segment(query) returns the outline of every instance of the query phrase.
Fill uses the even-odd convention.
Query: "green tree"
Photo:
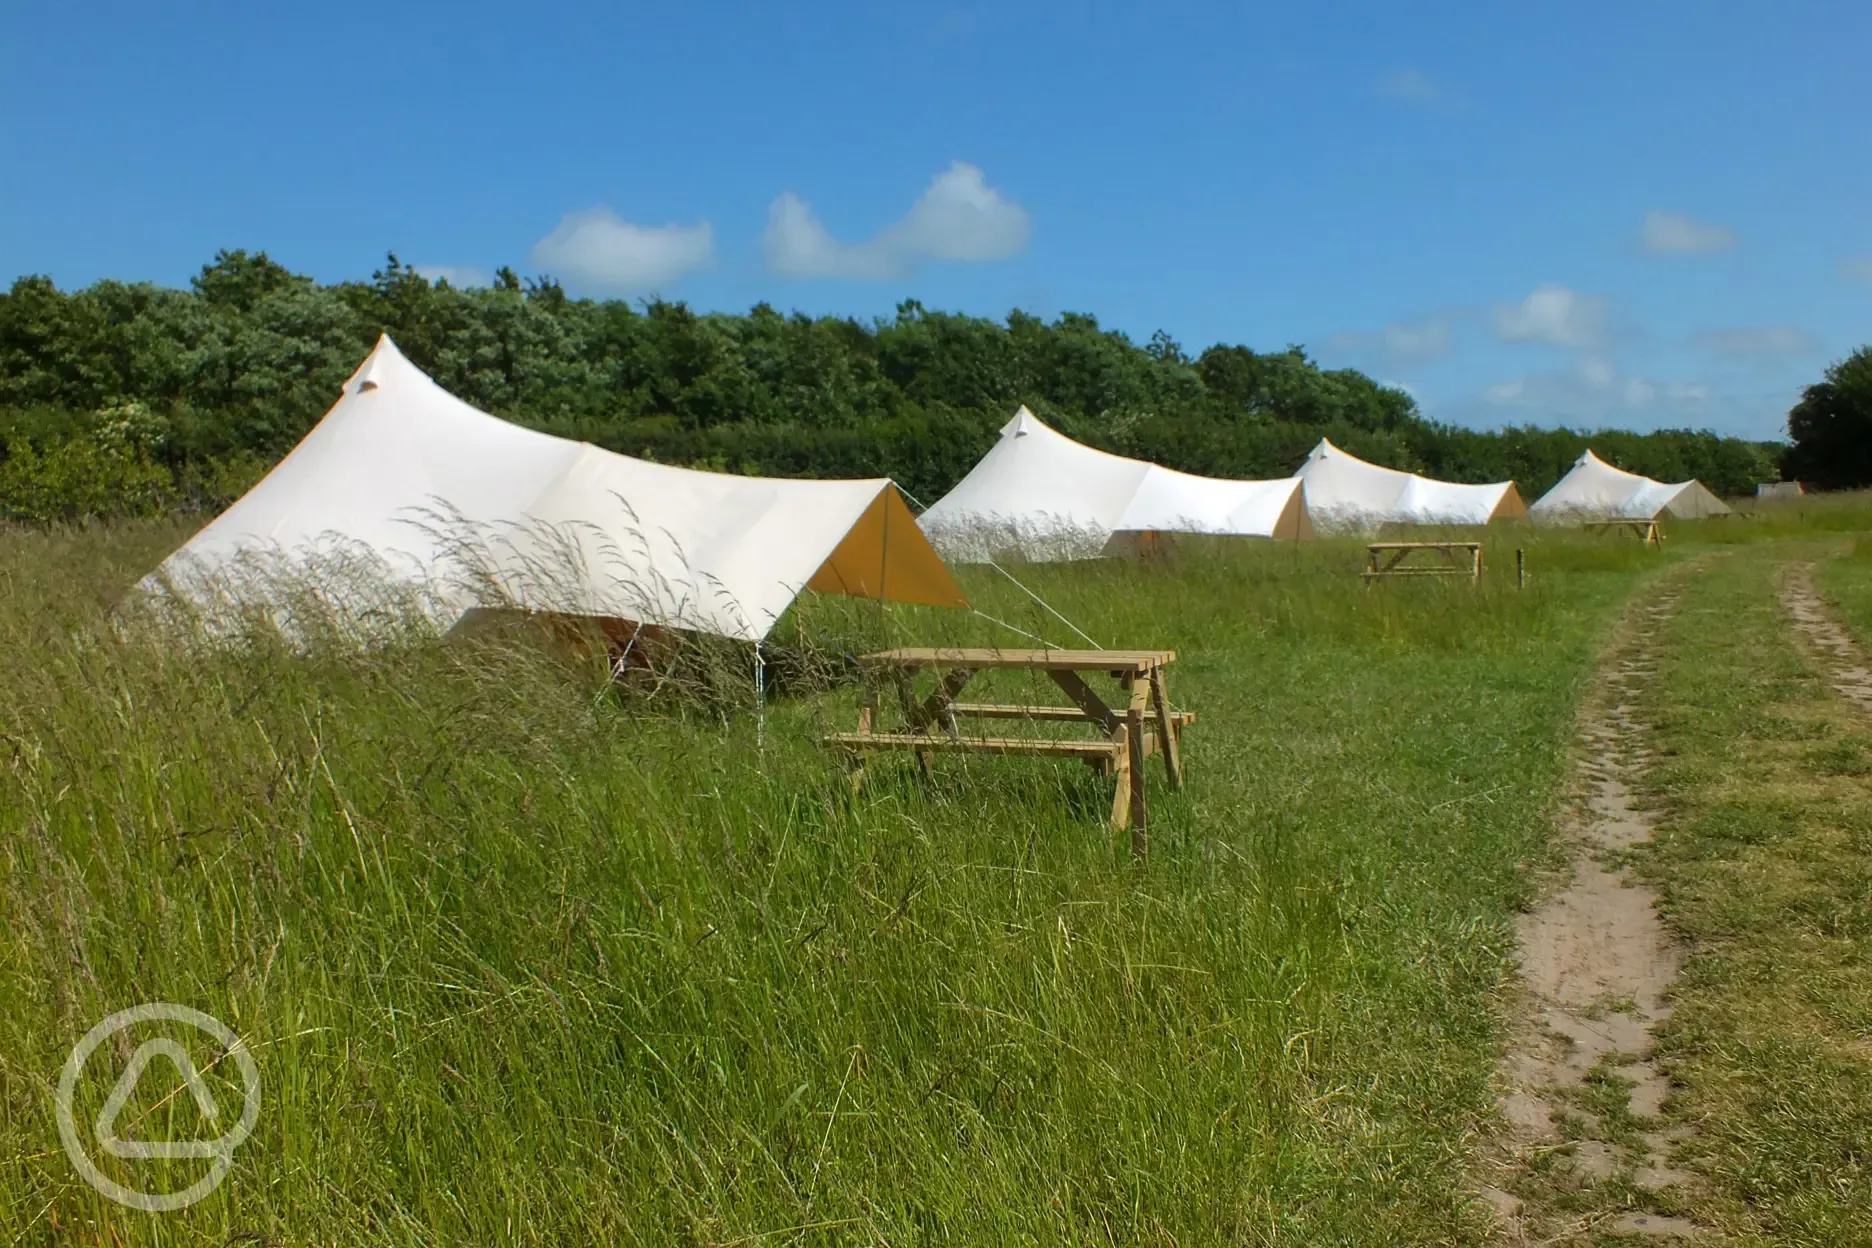
[[[1786,476],[1825,488],[1855,488],[1872,485],[1872,346],[1867,346],[1827,368],[1823,381],[1807,387],[1787,418],[1791,445],[1782,464]]]

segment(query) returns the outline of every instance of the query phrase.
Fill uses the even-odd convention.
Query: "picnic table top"
[[[860,662],[867,666],[907,668],[941,667],[978,669],[1081,670],[1130,671],[1143,674],[1175,660],[1175,651],[1010,649],[990,648],[899,648],[862,656]]]
[[[1396,542],[1375,542],[1367,544],[1368,550],[1433,549],[1479,549],[1483,543],[1478,541],[1462,540],[1444,541]]]

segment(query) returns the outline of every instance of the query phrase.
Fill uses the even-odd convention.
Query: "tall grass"
[[[594,672],[504,630],[354,651],[264,644],[185,652],[106,625],[106,607],[176,539],[163,527],[1,536],[0,833],[0,1219],[26,1242],[204,1243],[247,1234],[287,1243],[1446,1243],[1479,1233],[1464,1177],[1489,1112],[1496,988],[1511,957],[1510,922],[1542,860],[1571,717],[1600,629],[1663,553],[1523,529],[1492,537],[1485,583],[1362,585],[1359,544],[1180,543],[1172,559],[1010,569],[1103,646],[1175,648],[1171,694],[1202,717],[1186,738],[1190,783],[1172,796],[1152,772],[1152,856],[1135,864],[1103,825],[1110,781],[1045,760],[943,761],[934,787],[885,762],[855,800],[814,737],[856,715],[857,692],[839,684],[769,701],[762,746],[753,715],[611,693]],[[50,1092],[71,1043],[104,1014],[152,998],[194,1005],[234,1025],[257,1053],[265,1094],[259,1129],[216,1194],[184,1212],[151,1216],[112,1206],[79,1181],[58,1146]],[[888,643],[1029,642],[981,616],[810,597],[773,640],[834,657]],[[962,570],[981,613],[1059,644],[1083,644],[998,571]],[[132,1163],[176,1186],[200,1163]],[[1514,546],[1529,549],[1530,586],[1512,585]],[[1040,692],[1006,674],[1000,693]]]

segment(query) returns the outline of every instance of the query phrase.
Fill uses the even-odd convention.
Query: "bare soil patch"
[[[1657,634],[1675,605],[1676,591],[1667,588],[1636,607],[1622,624],[1583,709],[1573,802],[1564,830],[1572,849],[1569,880],[1520,922],[1521,1000],[1514,1035],[1499,1071],[1507,1129],[1484,1196],[1493,1207],[1505,1242],[1530,1245],[1592,1242],[1608,1233],[1692,1243],[1708,1233],[1681,1214],[1692,1175],[1672,1165],[1673,1150],[1689,1131],[1666,1120],[1671,1080],[1654,1055],[1654,1030],[1670,1015],[1669,991],[1683,957],[1656,911],[1657,895],[1632,876],[1622,854],[1652,837],[1653,819],[1634,802],[1633,787],[1648,758],[1638,699],[1652,671]]]

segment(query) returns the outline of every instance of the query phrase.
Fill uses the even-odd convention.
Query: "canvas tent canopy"
[[[952,558],[980,561],[1008,553],[1033,562],[1091,558],[1123,548],[1139,534],[1186,533],[1289,539],[1311,538],[1312,528],[1301,483],[1292,479],[1265,481],[1217,479],[1188,474],[1084,446],[1048,426],[1023,406],[1001,430],[998,441],[957,485],[923,513],[919,522],[938,548]]]
[[[1616,468],[1600,459],[1589,448],[1579,457],[1572,469],[1529,509],[1534,520],[1545,523],[1580,523],[1598,520],[1654,520],[1667,513],[1678,518],[1689,519],[1729,513],[1729,508],[1697,480],[1668,484]]]
[[[1480,526],[1497,520],[1524,518],[1529,513],[1513,481],[1479,484],[1445,482],[1367,462],[1322,439],[1294,475],[1306,484],[1307,502],[1320,529],[1339,531],[1376,529],[1386,524],[1454,526]]]
[[[489,607],[625,620],[746,640],[763,639],[802,588],[926,605],[968,605],[892,483],[885,479],[820,481],[750,478],[653,464],[523,428],[484,413],[444,391],[384,337],[347,382],[336,405],[268,475],[162,564],[144,584],[208,607],[284,609],[274,596],[282,576],[358,555],[385,584],[422,587],[423,610],[445,629],[476,608]],[[326,604],[347,612],[361,609],[339,592]]]

